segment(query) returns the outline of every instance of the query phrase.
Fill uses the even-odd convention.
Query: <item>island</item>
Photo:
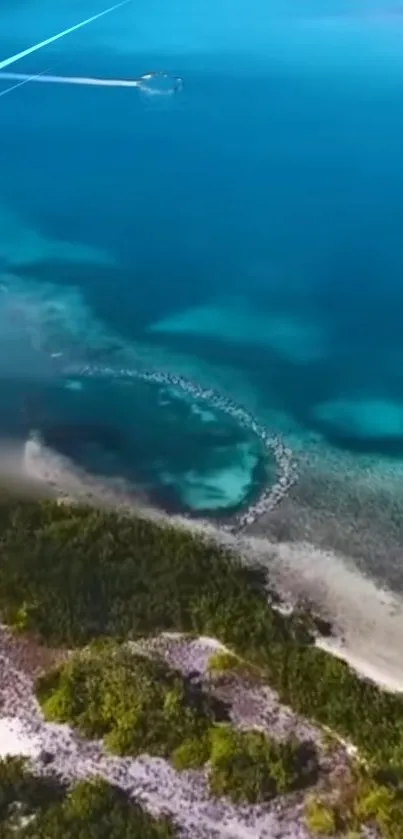
[[[324,625],[306,608],[284,609],[266,573],[204,535],[128,512],[54,501],[0,498],[0,672],[0,779],[1,839],[56,837],[219,837],[324,836],[399,839],[403,836],[403,695],[382,690],[316,644]],[[11,740],[22,742],[20,758]]]

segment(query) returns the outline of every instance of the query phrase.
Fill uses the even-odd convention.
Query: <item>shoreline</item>
[[[271,585],[289,609],[305,601],[332,626],[332,637],[319,636],[316,644],[326,652],[344,661],[362,678],[373,682],[384,691],[403,693],[403,662],[400,652],[403,633],[403,597],[379,586],[377,582],[361,572],[352,558],[332,551],[326,551],[306,542],[295,542],[270,543],[262,537],[251,536],[247,544],[242,546],[244,553],[248,550],[250,559],[265,568],[269,572]]]
[[[146,506],[127,492],[126,487],[99,479],[80,471],[66,458],[31,440],[25,444],[22,460],[22,474],[42,493],[46,485],[60,502],[98,504],[133,512],[160,523],[186,529],[212,539],[236,552],[247,563],[254,562],[266,569],[270,576],[270,583],[281,599],[284,606],[292,608],[299,603],[306,601],[331,624],[334,634],[332,638],[319,638],[318,643],[326,652],[343,660],[363,678],[371,680],[384,690],[403,692],[403,663],[399,654],[400,644],[403,633],[403,598],[379,587],[375,582],[361,573],[352,559],[329,551],[324,551],[309,543],[273,543],[263,537],[245,533],[233,534],[209,521],[188,519],[182,516],[170,516],[159,510]]]
[[[400,679],[392,672],[388,672],[381,669],[369,660],[358,655],[346,647],[343,641],[339,639],[318,638],[316,641],[316,646],[323,651],[345,662],[360,678],[367,679],[375,684],[382,690],[391,693],[403,693],[403,673]]]

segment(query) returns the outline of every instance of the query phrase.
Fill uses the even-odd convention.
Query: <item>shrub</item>
[[[208,671],[211,673],[221,673],[234,670],[239,667],[240,661],[238,657],[232,653],[225,651],[217,651],[210,656],[208,662]]]
[[[103,737],[109,749],[121,755],[137,755],[141,753],[169,757],[181,746],[183,751],[176,755],[176,760],[185,760],[183,748],[187,743],[187,753],[190,760],[190,745],[202,755],[206,752],[205,740],[212,722],[217,718],[226,717],[226,707],[205,695],[200,686],[190,682],[157,659],[135,654],[113,642],[109,642],[102,647],[98,644],[74,655],[55,671],[39,678],[37,684],[37,695],[46,718],[54,721],[70,723],[88,737]]]
[[[337,815],[332,805],[310,797],[307,800],[305,806],[305,819],[307,827],[314,835],[327,837],[336,835],[338,831]]]
[[[209,732],[203,736],[185,739],[173,752],[171,758],[172,763],[175,769],[179,770],[196,769],[202,768],[209,758],[210,748]]]
[[[285,793],[305,785],[316,777],[317,769],[316,757],[312,748],[310,754],[312,762],[307,776],[307,747],[291,739],[284,742],[277,742],[266,737],[263,733],[256,731],[240,731],[224,726],[212,730],[212,742],[209,771],[209,780],[211,791],[218,795],[226,795],[239,803],[256,803],[269,800],[279,793]]]

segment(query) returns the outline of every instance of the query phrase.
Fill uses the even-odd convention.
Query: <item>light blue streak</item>
[[[122,1],[105,10],[57,34],[6,59],[0,62],[0,70],[5,68],[36,51],[37,51],[49,45],[59,39],[75,31],[96,20],[126,4],[132,0],[120,0]]]
[[[0,98],[6,95],[20,87],[30,82],[37,80],[45,74],[50,68],[48,68],[40,73],[33,75],[25,75],[23,80],[0,92]]]

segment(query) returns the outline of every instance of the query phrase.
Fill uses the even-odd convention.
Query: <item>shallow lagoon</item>
[[[387,510],[400,508],[403,444],[402,240],[403,24],[396,8],[366,3],[333,3],[331,9],[315,2],[263,4],[195,2],[190,9],[178,0],[168,8],[156,0],[128,6],[13,66],[19,72],[133,78],[154,69],[182,76],[185,86],[178,96],[151,98],[133,90],[29,84],[1,98],[2,154],[0,161],[0,264],[4,281],[0,371],[5,430],[42,425],[55,441],[61,422],[77,427],[68,442],[69,452],[92,468],[98,451],[100,467],[120,473],[123,465],[155,501],[171,509],[213,510],[214,487],[225,487],[228,511],[243,503],[265,478],[263,458],[254,441],[219,417],[212,422],[179,401],[167,406],[164,393],[102,385],[102,397],[85,381],[60,395],[64,363],[136,364],[139,356],[153,367],[179,372],[207,387],[216,386],[252,411],[267,427],[284,434],[301,460],[301,482],[293,492],[294,511],[326,507],[321,523],[336,514],[346,521],[374,529],[370,555],[362,563],[379,572],[379,549],[392,534]],[[1,15],[1,56],[7,56],[102,9],[96,2],[51,3],[23,2]],[[124,446],[101,452],[78,440],[80,427],[86,442],[96,422]],[[301,538],[297,514],[291,526],[280,510],[267,525],[271,536]],[[347,547],[327,526],[319,535],[312,525],[308,534],[325,546]],[[401,542],[394,523],[392,556]],[[225,507],[221,489],[216,495],[220,515]],[[393,582],[400,585],[400,568],[394,563]],[[217,447],[217,433],[226,443]]]

